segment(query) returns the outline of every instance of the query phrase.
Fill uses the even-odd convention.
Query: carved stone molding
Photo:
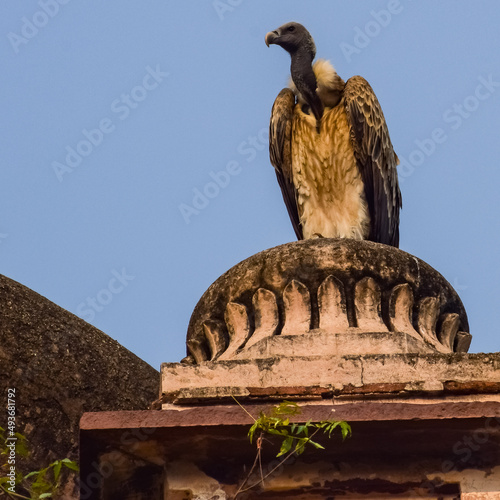
[[[423,261],[399,249],[366,241],[315,239],[286,244],[259,253],[234,266],[209,287],[194,310],[189,326],[187,338],[188,356],[182,361],[190,363],[218,360],[264,358],[278,356],[309,355],[457,352],[467,352],[471,340],[466,314],[460,299],[449,283],[436,271]]]

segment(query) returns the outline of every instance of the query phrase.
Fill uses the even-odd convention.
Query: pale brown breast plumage
[[[364,185],[356,161],[350,139],[350,129],[343,102],[333,108],[326,108],[321,123],[320,134],[316,130],[316,123],[313,116],[302,111],[300,104],[295,105],[293,117],[292,134],[292,162],[293,182],[297,191],[297,202],[299,215],[305,239],[317,236],[335,238],[343,238],[364,239],[368,236],[370,219],[364,194]]]

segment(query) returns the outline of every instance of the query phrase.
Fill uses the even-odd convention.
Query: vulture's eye
[[[290,32],[293,32],[295,30],[295,26],[290,26],[286,29]]]

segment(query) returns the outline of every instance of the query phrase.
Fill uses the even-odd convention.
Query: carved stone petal
[[[197,339],[189,339],[187,342],[187,346],[190,353],[193,357],[196,364],[198,364],[208,360],[207,354],[202,342]]]
[[[275,295],[270,291],[260,287],[253,296],[252,301],[255,317],[255,330],[245,346],[245,348],[249,347],[266,337],[269,337],[275,335],[279,322],[278,308]]]
[[[403,332],[421,341],[421,337],[412,325],[412,316],[414,299],[413,292],[409,284],[405,283],[396,286],[392,291],[389,304],[389,314],[390,330],[394,332]]]
[[[212,320],[208,320],[203,323],[204,334],[207,339],[211,354],[210,360],[215,360],[226,348],[226,341],[222,327],[218,322]]]
[[[225,321],[227,326],[229,337],[229,345],[227,349],[218,359],[229,359],[233,357],[238,349],[240,349],[247,338],[250,330],[248,316],[246,309],[243,305],[233,302],[228,302],[225,313]]]
[[[445,317],[442,322],[440,331],[438,335],[439,341],[446,347],[453,351],[454,343],[456,335],[458,331],[460,320],[459,315],[455,313],[448,313]]]
[[[283,297],[285,313],[285,324],[281,335],[296,335],[305,334],[310,331],[311,315],[311,308],[310,295],[306,286],[296,280],[292,280],[285,288],[283,293]]]
[[[349,327],[344,289],[342,282],[330,274],[321,284],[318,289],[319,319],[319,328],[330,333],[342,333],[347,331]]]
[[[367,332],[387,332],[388,330],[381,316],[381,293],[378,285],[372,277],[365,277],[356,284],[355,291],[355,307],[357,326]]]
[[[452,350],[445,347],[437,340],[436,329],[436,325],[440,309],[439,299],[436,297],[425,297],[420,302],[418,312],[418,329],[423,339],[436,348],[440,352],[449,352]]]
[[[455,340],[455,352],[467,352],[469,348],[471,342],[472,336],[469,332],[464,332],[458,331]]]

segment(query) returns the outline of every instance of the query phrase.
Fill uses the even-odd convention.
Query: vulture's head
[[[311,55],[311,60],[315,58],[316,52],[315,44],[312,37],[304,26],[295,22],[290,22],[283,25],[277,29],[266,34],[265,39],[266,45],[275,44],[280,46],[292,55],[302,49]]]

